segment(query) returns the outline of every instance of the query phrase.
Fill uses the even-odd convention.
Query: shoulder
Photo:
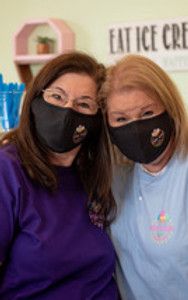
[[[0,163],[3,164],[3,163],[7,164],[11,163],[14,164],[18,164],[19,162],[19,157],[16,146],[13,144],[6,144],[8,145],[1,146],[0,149]]]
[[[183,154],[180,152],[175,152],[174,154],[168,163],[168,165],[167,165],[171,171],[172,169],[174,173],[175,171],[180,172],[180,170],[185,171],[187,170],[188,172],[188,156],[187,154]]]

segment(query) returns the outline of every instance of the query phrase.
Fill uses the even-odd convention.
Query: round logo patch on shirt
[[[160,245],[166,243],[171,238],[173,234],[174,228],[172,224],[172,221],[169,215],[163,210],[160,213],[150,227],[151,234],[153,241]]]

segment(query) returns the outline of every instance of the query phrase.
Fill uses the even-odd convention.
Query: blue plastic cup
[[[7,131],[17,126],[19,121],[19,115],[21,98],[23,93],[23,91],[20,91],[12,90],[10,91],[0,91],[0,121],[1,127],[3,131]]]

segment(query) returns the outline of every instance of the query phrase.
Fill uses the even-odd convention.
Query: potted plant
[[[41,54],[50,53],[51,44],[55,41],[53,39],[45,36],[37,36],[37,49],[36,47],[37,54]]]

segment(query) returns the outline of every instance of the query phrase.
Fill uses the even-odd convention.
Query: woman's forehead
[[[129,111],[141,109],[146,108],[154,108],[162,105],[158,99],[149,95],[143,91],[141,90],[136,89],[134,90],[125,91],[118,92],[111,94],[107,100],[107,109],[110,110],[116,111],[120,110],[120,111],[124,110]]]

